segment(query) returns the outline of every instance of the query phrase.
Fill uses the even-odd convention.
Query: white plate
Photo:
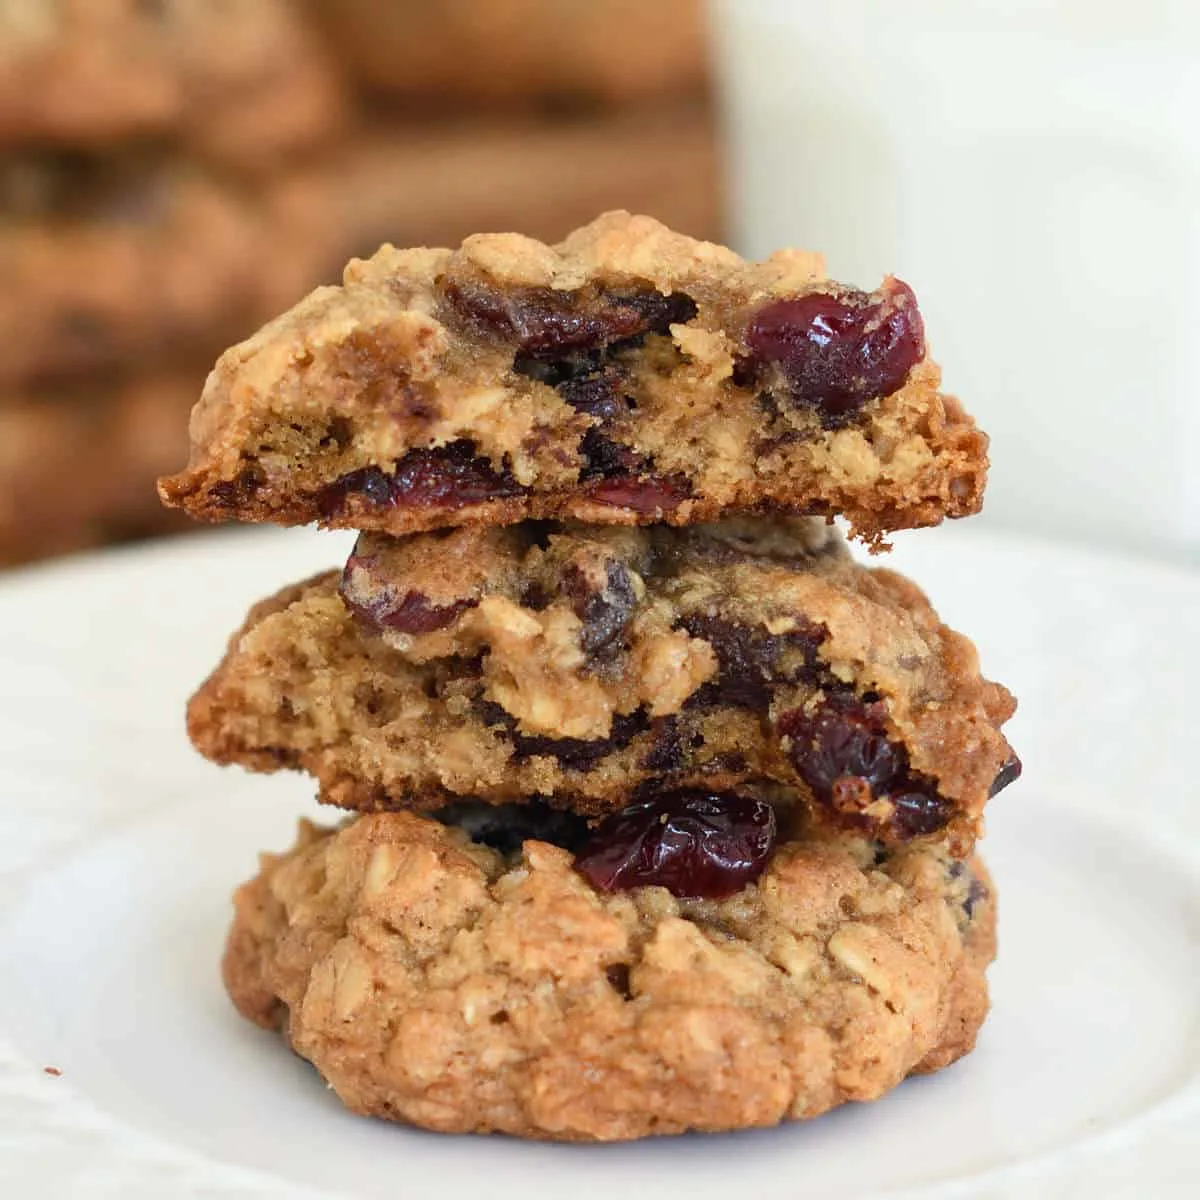
[[[810,1124],[744,1135],[585,1148],[434,1136],[349,1116],[280,1041],[238,1020],[222,994],[216,970],[232,886],[253,870],[256,850],[287,843],[296,814],[313,809],[306,779],[221,773],[190,752],[181,729],[181,707],[251,600],[345,555],[345,537],[256,530],[96,557],[10,577],[0,585],[0,1189],[3,1197],[268,1197],[306,1195],[507,1200],[552,1192],[580,1200],[676,1195],[695,1200],[958,1196],[1041,1198],[1182,1197],[1200,1193],[1194,1141],[1200,1109],[1200,575],[958,528],[906,537],[892,560],[924,583],[948,619],[976,636],[988,672],[1010,684],[1023,701],[1010,730],[1026,761],[1026,778],[997,801],[985,849],[1000,883],[1002,955],[993,972],[994,1012],[976,1053],[939,1077],[907,1083],[879,1104],[849,1107]]]

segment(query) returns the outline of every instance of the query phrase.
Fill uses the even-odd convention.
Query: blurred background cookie
[[[206,156],[258,165],[329,135],[345,116],[336,72],[318,47],[320,39],[287,0],[0,0],[0,145],[110,146],[129,139],[171,138]]]
[[[177,462],[186,449],[186,420],[203,368],[166,375],[17,394],[0,391],[0,566],[102,545],[110,541],[182,530],[184,522],[162,508],[145,482]]]
[[[495,104],[524,107],[648,102],[668,94],[702,89],[707,75],[706,33],[702,0],[440,0],[306,0],[311,11],[357,81],[384,96],[436,105],[477,106]]]
[[[549,123],[521,115],[436,125],[410,120],[404,124],[375,123],[329,161],[314,168],[326,230],[337,235],[335,278],[349,256],[369,256],[386,240],[398,245],[456,245],[472,231],[518,229],[529,236],[555,241],[602,210],[622,207],[668,214],[676,227],[708,237],[718,236],[721,227],[717,154],[708,118],[690,106],[655,106],[651,112],[603,112]]]
[[[0,163],[0,191],[7,215],[0,230],[0,384],[170,358],[182,351],[207,358],[217,343],[240,335],[313,285],[327,267],[329,257],[310,235],[321,228],[318,193],[283,176],[249,189],[214,176],[186,159],[57,154]]]
[[[184,464],[185,415],[217,355],[320,283],[336,281],[349,257],[370,255],[383,241],[454,245],[473,231],[514,229],[551,242],[608,207],[645,211],[696,237],[720,238],[723,224],[716,139],[707,80],[704,9],[699,0],[638,4],[625,0],[456,0],[438,5],[373,0],[0,0],[0,563],[6,564],[179,528],[180,522],[158,510],[154,478]]]

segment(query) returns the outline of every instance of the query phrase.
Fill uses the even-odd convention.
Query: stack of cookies
[[[876,550],[890,531],[975,513],[985,488],[986,438],[940,385],[913,292],[892,277],[869,293],[826,280],[817,256],[785,250],[758,264],[625,213],[608,213],[553,247],[516,235],[475,235],[456,250],[383,248],[222,356],[193,415],[190,466],[161,484],[163,499],[197,517],[356,528],[361,534],[345,567],[290,586],[254,607],[188,708],[192,742],[214,762],[310,772],[324,801],[356,813],[332,829],[303,824],[297,843],[237,891],[223,974],[236,1007],[311,1061],[350,1109],[436,1129],[586,1141],[768,1125],[881,1095],[912,1073],[936,1071],[970,1050],[988,1007],[984,972],[995,951],[995,894],[974,848],[985,803],[1021,770],[1000,729],[1015,707],[1006,689],[981,677],[973,645],[943,625],[913,582],[852,558],[832,516]]]
[[[19,0],[0,5],[0,564],[155,529],[164,523],[149,483],[178,459],[182,421],[213,353],[327,277],[329,264],[310,255],[321,213],[292,180],[309,153],[335,135],[344,114],[336,81],[288,0],[251,0],[236,7],[197,0],[150,4],[127,0]]]

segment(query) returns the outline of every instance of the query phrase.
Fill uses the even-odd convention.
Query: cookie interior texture
[[[219,360],[194,414],[189,468],[159,484],[163,499],[201,518],[308,523],[399,533],[451,525],[565,517],[597,523],[691,523],[732,511],[778,510],[847,516],[856,533],[877,544],[887,531],[977,512],[985,484],[987,440],[955,400],[939,391],[939,370],[926,355],[923,325],[910,289],[890,278],[871,294],[825,280],[819,257],[789,250],[753,264],[722,247],[674,233],[649,218],[610,212],[553,247],[515,234],[475,235],[456,250],[382,248],[371,260],[350,262],[343,287],[319,289]]]
[[[241,1014],[267,1028],[278,1028],[353,1110],[442,1131],[491,1131],[562,1140],[615,1140],[696,1130],[737,1129],[811,1117],[845,1101],[875,1099],[912,1073],[938,1070],[970,1050],[988,1008],[984,970],[994,954],[994,902],[983,866],[951,859],[939,847],[906,847],[889,854],[859,838],[808,839],[781,844],[761,880],[722,902],[680,901],[656,886],[601,895],[574,870],[569,852],[537,840],[506,856],[470,840],[464,831],[409,812],[359,816],[335,832],[304,824],[295,848],[280,856],[264,856],[262,873],[239,889],[224,961],[225,983]]]
[[[591,529],[550,525],[420,535],[399,541],[364,537],[343,576],[332,573],[286,590],[255,608],[189,709],[189,734],[206,757],[262,770],[297,767],[316,775],[325,801],[363,810],[405,806],[433,809],[460,795],[504,802],[537,796],[588,815],[611,811],[664,787],[736,788],[748,784],[781,786],[821,820],[891,841],[936,834],[967,853],[988,797],[1020,768],[999,728],[1015,707],[1007,690],[982,678],[971,642],[942,625],[920,591],[894,572],[863,567],[847,555],[839,536],[818,522],[757,520],[696,528]]]

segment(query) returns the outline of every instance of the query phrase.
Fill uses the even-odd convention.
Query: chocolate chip
[[[505,855],[517,854],[527,840],[535,840],[547,842],[573,852],[584,842],[588,834],[587,821],[576,814],[553,808],[538,799],[519,804],[489,805],[483,802],[464,800],[445,806],[431,815],[443,824],[461,827],[473,841],[486,845]]]
[[[972,875],[966,896],[963,902],[963,909],[968,920],[973,919],[977,906],[989,897],[990,893],[986,885],[976,876]]]
[[[456,508],[521,495],[524,490],[505,468],[498,471],[485,459],[476,456],[473,442],[462,440],[437,448],[411,451],[398,462],[393,473],[388,475],[377,467],[369,467],[350,473],[324,488],[318,496],[318,505],[324,519],[332,519],[341,513],[349,496],[361,496],[375,507]]]
[[[617,994],[627,1001],[631,1000],[633,996],[631,989],[631,971],[628,963],[620,963],[609,966],[606,970],[606,977],[609,983]]]
[[[693,613],[682,620],[682,626],[691,636],[702,639],[710,645],[718,660],[718,675],[698,693],[697,703],[716,702],[764,710],[770,703],[772,686],[781,683],[817,682],[823,673],[816,652],[826,635],[824,628],[809,624],[784,634],[771,634],[763,627],[740,624],[721,617]]]
[[[629,447],[607,437],[596,427],[591,427],[580,440],[579,451],[584,463],[579,476],[584,480],[596,479],[627,478],[647,464]]]
[[[519,762],[535,756],[554,757],[563,770],[586,770],[602,758],[627,748],[634,738],[648,729],[649,721],[644,711],[640,709],[630,714],[618,714],[613,717],[609,737],[593,739],[559,738],[524,734],[518,731],[516,719],[498,704],[490,701],[480,701],[476,707],[481,720],[487,725],[504,729],[513,744],[513,759]]]
[[[585,653],[592,656],[609,647],[622,635],[637,606],[638,598],[631,572],[619,560],[611,559],[606,563],[604,586],[595,591],[586,572],[575,563],[568,563],[563,572],[560,586],[564,595],[570,600],[572,609],[583,625],[580,636],[580,645]]]

